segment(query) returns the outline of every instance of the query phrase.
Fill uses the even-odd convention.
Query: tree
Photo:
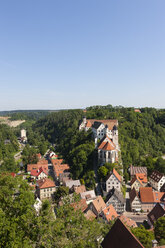
[[[144,246],[146,248],[151,248],[152,246],[152,241],[154,238],[154,237],[153,233],[145,229],[144,226],[140,225],[142,226],[136,228],[132,228],[131,231],[139,240]]]
[[[101,181],[102,179],[104,181],[108,173],[108,169],[104,166],[100,166],[102,167],[99,167],[98,171],[98,175]]]
[[[159,241],[164,242],[162,241],[160,241],[164,239],[165,239],[165,217],[160,217],[156,222],[154,225],[154,231],[155,237],[158,242],[161,242]]]

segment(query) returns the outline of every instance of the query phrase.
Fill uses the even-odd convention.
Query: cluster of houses
[[[149,178],[149,181],[147,178],[147,168],[145,167],[137,167],[131,166],[130,168],[131,182],[130,181],[131,186],[131,190],[129,194],[130,196],[130,206],[132,211],[137,212],[141,211],[144,212],[150,212],[157,203],[161,205],[164,210],[165,206],[165,189],[164,191],[165,185],[165,175],[157,171],[153,171]]]

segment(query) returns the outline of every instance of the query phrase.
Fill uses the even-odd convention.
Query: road
[[[138,213],[128,212],[124,212],[123,215],[124,215],[129,218],[130,218],[136,222],[138,226],[139,225],[142,224],[144,220],[147,220],[147,213],[139,213],[139,215],[136,214]]]

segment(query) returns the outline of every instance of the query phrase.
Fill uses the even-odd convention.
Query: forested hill
[[[87,108],[87,112],[85,114],[87,118],[108,119],[119,119],[119,141],[121,148],[121,153],[124,166],[125,169],[132,163],[136,165],[147,165],[150,172],[153,168],[157,160],[156,159],[165,153],[165,110],[159,110],[152,108],[140,108],[141,113],[135,112],[134,108],[114,107],[109,105],[107,106],[95,106]],[[56,113],[52,113],[36,122],[33,128],[43,134],[50,142],[58,144],[58,149],[66,160],[70,160],[74,149],[84,144],[92,144],[91,136],[83,133],[81,135],[78,129],[78,125],[84,114],[83,110],[71,110],[67,111],[61,111]],[[163,160],[159,159],[157,168],[161,171],[164,171]],[[82,152],[80,155],[83,157]],[[78,157],[76,162],[81,162],[78,161]]]

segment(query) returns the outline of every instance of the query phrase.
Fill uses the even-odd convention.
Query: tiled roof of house
[[[104,209],[103,210],[101,214],[101,217],[103,214],[108,222],[112,220],[113,220],[118,217],[118,215],[116,211],[112,205],[111,204]]]
[[[51,163],[54,165],[58,165],[63,163],[63,159],[55,159],[51,158]]]
[[[59,176],[59,175],[65,172],[69,172],[68,171],[70,168],[68,164],[64,164],[56,163],[58,164],[53,164],[53,168],[55,173],[58,178]]]
[[[92,203],[98,214],[105,208],[106,208],[106,205],[102,197],[101,196],[97,196],[97,197]]]
[[[162,178],[164,175],[161,173],[155,170],[155,172],[154,170],[150,176],[150,180],[151,179],[156,182],[159,182]]]
[[[144,248],[144,247],[140,242],[131,232],[122,221],[118,218],[112,227],[109,232],[104,239],[101,245],[102,245],[103,248]]]
[[[147,183],[147,178],[146,174],[142,173],[136,173],[134,177],[131,181],[131,185],[137,180],[142,186]]]
[[[156,220],[157,222],[157,219],[165,215],[165,211],[158,202],[154,207],[148,214],[147,216],[152,224],[153,225]]]
[[[137,195],[138,199],[139,198],[138,191],[137,193],[134,187],[129,193],[130,199],[131,204]]]
[[[46,188],[50,188],[55,187],[55,185],[54,181],[50,180],[52,179],[46,178],[44,179],[38,180],[36,184],[38,187],[38,188],[42,189]]]
[[[107,151],[115,150],[116,148],[115,144],[113,143],[111,139],[107,136],[105,137],[107,138],[103,138],[98,148],[99,149]]]
[[[150,203],[154,202],[154,199],[152,189],[151,187],[141,187],[139,193],[140,191],[140,198],[142,203]]]
[[[86,127],[93,127],[91,126],[95,123],[93,122],[99,122],[105,124],[103,125],[107,125],[109,130],[112,130],[114,126],[118,126],[118,120],[112,119],[103,120],[91,119],[87,119]]]
[[[86,188],[85,185],[75,186],[73,185],[72,187],[74,192],[78,194],[85,192],[86,192]]]
[[[136,226],[137,228],[137,225],[135,221],[123,215],[122,214],[119,218],[126,226],[135,228]]]
[[[96,218],[97,217],[93,212],[93,211],[89,209],[88,211],[84,213],[84,215],[88,220],[92,220]]]
[[[45,170],[49,171],[48,170],[48,164],[28,164],[27,167],[27,171],[30,172],[33,170],[36,170],[40,168],[41,167]]]
[[[113,168],[113,173],[117,179],[121,182],[121,177],[117,171]]]
[[[36,176],[36,177],[40,175],[42,172],[46,174],[47,175],[48,175],[48,171],[44,168],[40,167],[39,169],[31,170],[31,176]]]
[[[142,173],[146,175],[147,175],[147,167],[138,167],[140,166],[136,167],[131,165],[130,168],[130,175],[133,176],[138,173]]]
[[[165,193],[163,192],[157,192],[153,191],[153,196],[155,204],[156,203],[165,202]]]
[[[78,202],[71,203],[71,205],[74,209],[75,210],[81,210],[83,213],[87,208],[88,206],[85,199],[80,199],[80,201]]]
[[[48,165],[48,161],[43,158],[41,158],[37,163],[37,164],[42,165]]]

